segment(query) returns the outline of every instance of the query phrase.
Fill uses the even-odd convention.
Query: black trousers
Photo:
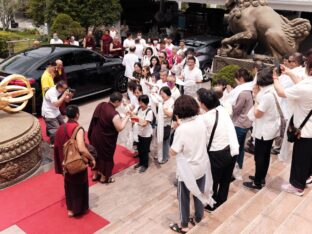
[[[139,164],[140,165],[146,167],[144,168],[148,168],[149,155],[151,140],[152,140],[152,136],[150,137],[143,137],[139,136],[138,148]]]
[[[299,189],[304,189],[306,185],[306,181],[309,176],[310,176],[312,168],[312,138],[301,138],[301,139],[297,141],[294,143],[292,159],[290,177],[290,184]]]
[[[255,179],[254,183],[259,186],[261,186],[261,181],[265,180],[265,178],[267,174],[270,162],[270,155],[273,142],[274,139],[265,141],[265,140],[260,139],[262,140],[256,138],[255,143],[255,150],[254,154],[255,158]]]
[[[216,202],[215,207],[217,207],[224,203],[227,199],[233,171],[235,164],[237,156],[233,157],[231,156],[230,149],[231,148],[227,147],[226,148],[220,151],[210,151],[209,154],[210,161],[211,165],[211,169],[213,180],[213,198]]]

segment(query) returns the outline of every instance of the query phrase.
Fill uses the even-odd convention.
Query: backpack
[[[64,153],[63,168],[66,174],[67,173],[68,173],[72,175],[79,173],[87,169],[87,163],[82,156],[79,151],[77,143],[76,138],[78,131],[82,128],[81,126],[77,126],[69,140],[63,145],[63,155]],[[67,135],[66,125],[65,123],[64,127],[66,135]]]
[[[153,129],[157,124],[156,123],[156,118],[151,108],[149,108],[146,110],[145,117],[146,117],[149,111],[152,111],[153,116],[153,120],[151,121],[151,125]],[[138,112],[141,108],[140,106],[138,109]]]

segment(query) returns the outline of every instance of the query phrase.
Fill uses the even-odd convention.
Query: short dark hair
[[[157,81],[160,80],[160,76],[159,72],[153,72],[151,76],[155,76],[155,77]]]
[[[183,119],[191,117],[198,115],[199,111],[199,106],[195,99],[192,97],[188,95],[182,95],[175,101],[174,106],[173,115],[178,117],[179,118]]]
[[[110,96],[110,101],[113,103],[117,102],[121,102],[123,98],[122,94],[119,92],[113,92]]]
[[[138,91],[143,92],[143,89],[141,85],[137,85],[135,89],[136,90],[140,90]]]
[[[225,90],[227,85],[228,85],[228,81],[226,79],[222,78],[218,79],[216,82],[216,84],[219,85],[223,87],[223,92]]]
[[[61,80],[57,82],[56,85],[56,89],[63,88],[65,87],[63,86],[67,86],[67,83],[65,81]]]
[[[77,115],[78,113],[79,115],[79,107],[76,105],[70,105],[66,107],[66,116],[70,119],[74,119]]]
[[[152,62],[153,58],[154,59],[157,61],[156,65],[160,65],[160,62],[158,57],[154,55],[154,56],[151,57],[150,62],[150,67],[153,67]]]
[[[139,62],[135,62],[134,66],[137,65],[142,71],[142,64]]]
[[[147,54],[148,49],[151,53],[152,55],[153,53],[153,49],[151,47],[147,47],[145,50],[145,55],[147,55]]]
[[[219,100],[223,97],[223,93],[222,89],[220,89],[214,88],[213,90],[217,96]]]
[[[136,48],[135,46],[132,46],[129,48],[130,52],[135,52]]]
[[[189,61],[190,60],[194,61],[195,64],[196,62],[196,60],[194,56],[192,56],[187,59]]]
[[[130,80],[127,85],[128,89],[132,91],[133,93],[135,91],[137,84],[135,81],[131,80]]]
[[[164,51],[160,51],[159,54],[161,53],[164,54],[165,58],[167,58],[167,53]]]
[[[150,104],[149,103],[149,97],[146,95],[141,95],[140,97],[139,95],[138,101],[141,102],[142,102],[146,105]]]
[[[258,73],[257,78],[257,85],[260,85],[258,86],[263,87],[273,84],[274,80],[273,82],[273,69],[271,68],[266,68],[264,69],[263,69]]]
[[[305,61],[304,62],[304,58],[303,54],[299,53],[300,52],[296,52],[290,56],[294,57],[293,58],[295,63],[301,66],[303,66]]]
[[[126,35],[127,38],[133,34],[131,32],[127,32]]]
[[[235,79],[236,77],[238,79],[242,77],[243,78],[245,82],[249,82],[253,80],[253,78],[249,72],[249,71],[243,68],[238,69],[235,73]]]
[[[220,105],[220,102],[218,97],[214,90],[202,90],[201,92],[197,92],[198,96],[198,98],[199,102],[203,103],[208,110],[214,109]]]
[[[165,86],[161,88],[159,93],[162,92],[164,92],[167,96],[171,97],[172,94],[170,88],[166,86]]]
[[[195,50],[193,48],[189,48],[185,51],[185,55],[186,57],[189,53],[190,54],[194,55],[195,54]]]

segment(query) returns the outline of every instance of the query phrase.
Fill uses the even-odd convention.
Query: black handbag
[[[293,120],[293,116],[291,117],[287,131],[287,137],[288,141],[292,143],[297,141],[300,140],[301,136],[301,131],[302,129],[305,125],[311,116],[312,114],[312,110],[311,110],[298,129],[294,125]]]
[[[207,148],[207,152],[209,153],[211,147],[212,141],[213,140],[217,125],[218,125],[219,113],[217,109],[216,112],[216,117],[215,122],[213,127],[212,132],[210,136],[209,142]]]

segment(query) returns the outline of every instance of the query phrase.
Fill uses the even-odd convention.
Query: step
[[[253,191],[242,188],[241,182],[239,184],[239,191],[227,200],[227,202],[220,207],[213,213],[208,215],[208,218],[205,219],[189,232],[194,234],[209,233],[213,232],[215,230],[220,226],[237,211],[242,208],[242,204],[244,204],[254,197],[256,193]],[[279,174],[281,170],[285,167],[283,163],[277,160],[277,156],[272,156],[269,171],[267,178],[267,184],[269,184],[275,176]],[[248,164],[252,163],[252,165],[247,165],[247,160],[244,166],[249,172],[243,175],[244,181],[248,180],[248,175],[253,174],[254,168],[254,162],[253,157],[249,158],[253,160],[248,162]],[[232,188],[232,183],[231,186]]]
[[[296,196],[285,192],[281,192],[279,196],[260,214],[241,232],[245,234],[250,233],[272,233],[276,231],[279,227],[285,220],[296,208],[305,198]],[[312,190],[309,188],[304,192],[308,193]],[[288,176],[285,181],[285,183],[288,179]]]
[[[265,187],[259,191],[250,199],[241,206],[236,212],[214,231],[214,233],[229,233],[227,232],[235,233],[239,233],[260,213],[282,192],[280,187],[283,183],[283,181],[287,179],[289,174],[289,167],[285,167],[282,163],[279,163],[275,165],[275,168],[271,168],[270,173],[276,175],[270,179]]]
[[[279,234],[286,233],[311,233],[312,225],[312,219],[311,215],[312,211],[312,195],[311,188],[308,188],[303,197],[299,198],[303,200],[300,203],[284,221],[275,232],[275,233]],[[294,196],[295,198],[295,195],[291,195]]]

